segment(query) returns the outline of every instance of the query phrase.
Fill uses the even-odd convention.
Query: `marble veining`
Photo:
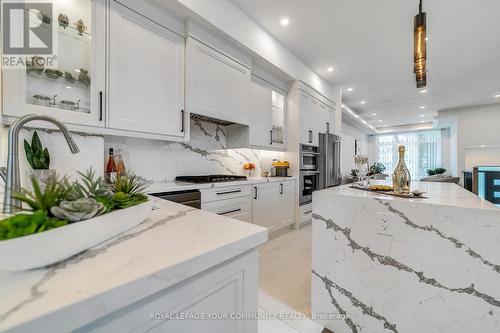
[[[151,181],[158,182],[172,181],[176,176],[187,175],[220,174],[244,175],[243,164],[249,162],[257,164],[253,176],[261,176],[263,170],[270,171],[273,158],[282,159],[284,153],[254,149],[227,149],[226,132],[225,126],[196,119],[191,119],[190,142],[172,142],[120,137],[105,137],[105,149],[114,148],[115,152],[121,150],[127,168],[137,174]]]
[[[382,196],[366,192],[358,193],[347,187],[314,192],[313,199],[312,311],[318,313],[334,312],[348,315],[341,320],[323,320],[322,324],[336,333],[356,332],[496,332],[500,331],[500,280],[499,274],[500,250],[500,211],[453,184],[433,184],[429,194],[436,193],[440,196],[424,200],[406,200]],[[455,198],[445,198],[443,193],[458,194]],[[431,187],[426,184],[414,183],[421,188]]]
[[[0,331],[15,331],[17,327],[24,325],[35,327],[39,324],[45,325],[56,317],[59,311],[64,311],[66,320],[59,330],[63,331],[75,329],[109,313],[172,285],[261,244],[267,239],[267,229],[159,199],[153,198],[155,207],[149,219],[133,229],[102,244],[58,263],[39,269],[17,272],[0,272],[0,293],[2,297],[0,304]],[[226,230],[222,235],[219,230]]]
[[[413,228],[421,230],[428,231],[432,232],[436,234],[440,237],[452,243],[455,247],[460,248],[464,248],[465,252],[472,257],[478,259],[484,264],[488,266],[492,267],[492,269],[498,273],[500,273],[500,265],[492,263],[473,250],[469,248],[461,241],[453,237],[447,236],[443,232],[436,228],[432,225],[427,225],[421,226],[412,222],[404,213],[398,210],[391,206],[390,202],[385,202],[379,199],[374,199],[378,202],[387,208],[390,212],[395,214],[401,217],[401,221],[407,225]]]

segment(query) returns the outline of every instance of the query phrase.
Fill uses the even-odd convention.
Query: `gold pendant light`
[[[416,82],[417,88],[422,88],[426,86],[426,13],[422,11],[422,0],[420,0],[419,7],[419,13],[415,16],[414,21],[414,72],[416,76]]]

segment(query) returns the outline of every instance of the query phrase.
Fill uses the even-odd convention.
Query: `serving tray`
[[[87,220],[70,224],[43,232],[22,237],[0,241],[0,271],[16,271],[34,269],[47,266],[61,261],[97,245],[133,228],[147,219],[151,212],[154,203],[150,201],[125,209],[118,210]]]
[[[374,190],[368,188],[360,187],[362,186],[351,185],[350,188],[357,189],[374,193],[376,193],[391,196],[409,199],[425,199],[429,197],[423,195],[419,196],[417,196],[412,193],[398,193],[390,191],[386,191]]]

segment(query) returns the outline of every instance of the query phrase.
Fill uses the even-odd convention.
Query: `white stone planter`
[[[47,266],[61,261],[110,239],[142,223],[150,215],[153,205],[151,201],[130,208],[119,210],[87,220],[70,224],[40,233],[12,239],[0,241],[0,271],[15,271],[32,269]]]

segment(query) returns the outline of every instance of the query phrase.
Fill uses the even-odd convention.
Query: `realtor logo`
[[[52,3],[33,3],[25,2],[21,3],[9,2],[3,2],[2,7],[3,55],[48,55],[53,53],[53,36]]]

